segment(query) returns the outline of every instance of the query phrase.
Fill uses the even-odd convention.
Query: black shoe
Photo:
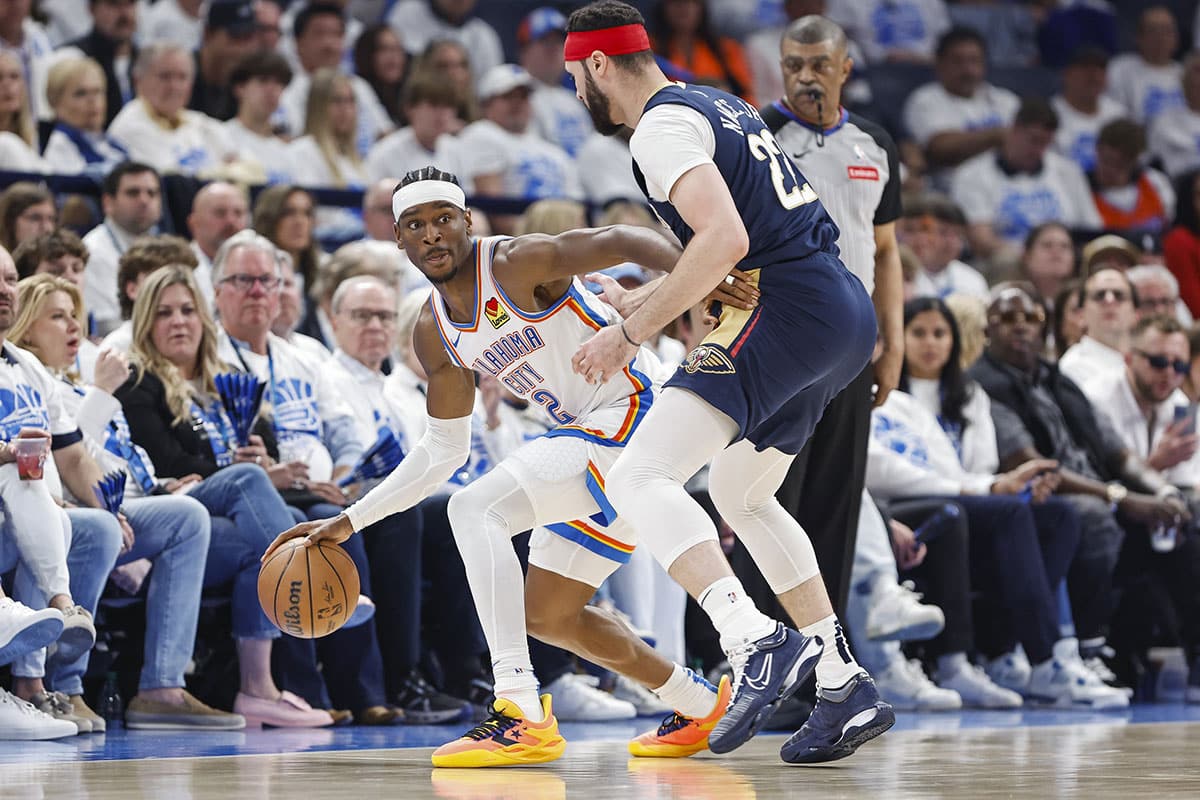
[[[1123,692],[1128,697],[1133,698],[1134,691],[1131,687],[1132,681],[1125,677],[1131,673],[1130,665],[1122,663],[1115,650],[1107,644],[1103,644],[1092,647],[1080,647],[1080,657],[1085,667],[1099,678],[1105,685]]]
[[[405,681],[401,689],[395,697],[394,704],[404,712],[403,723],[408,724],[445,724],[467,719],[473,714],[471,703],[440,692],[424,680],[419,673],[413,672]]]
[[[463,699],[470,705],[472,718],[477,722],[481,722],[488,717],[495,699],[492,685],[482,678],[471,678],[462,694]]]

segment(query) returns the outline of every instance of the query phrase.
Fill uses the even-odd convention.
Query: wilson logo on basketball
[[[303,583],[299,581],[291,581],[288,596],[288,606],[282,615],[284,622],[284,631],[296,637],[303,636],[303,629],[301,623],[300,603],[302,598],[301,594]]]
[[[498,329],[508,322],[510,318],[505,309],[501,306],[496,298],[492,296],[484,305],[484,314],[494,329]]]
[[[869,166],[854,166],[852,165],[847,167],[848,177],[853,180],[865,180],[876,181],[880,180],[879,172],[877,168]]]

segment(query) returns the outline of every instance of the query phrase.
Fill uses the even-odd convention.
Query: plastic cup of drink
[[[44,465],[50,439],[43,437],[26,437],[17,439],[12,442],[15,452],[19,477],[23,480],[42,480],[44,473]]]

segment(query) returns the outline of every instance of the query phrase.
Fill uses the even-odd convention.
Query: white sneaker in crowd
[[[945,674],[939,669],[934,677],[937,686],[957,692],[964,707],[991,709],[1009,709],[1018,708],[1023,705],[1022,697],[1018,692],[999,686],[991,680],[983,669],[964,660],[951,674]]]
[[[866,629],[868,638],[874,641],[920,641],[933,638],[941,632],[945,623],[944,613],[937,606],[920,603],[922,595],[914,591],[912,582],[897,583],[889,577],[882,577],[875,581],[870,598],[871,604],[867,614]]]
[[[9,597],[0,598],[0,665],[8,664],[20,656],[40,649],[57,640],[63,629],[64,622],[62,613],[56,609],[50,608],[35,611]]]
[[[555,717],[560,721],[610,721],[636,718],[638,712],[634,705],[599,689],[587,676],[571,673],[567,673],[544,687],[543,691],[552,695]]]
[[[92,649],[96,641],[96,632],[91,613],[78,604],[62,611],[64,626],[57,642],[57,650],[55,658],[65,662],[71,661]]]
[[[1122,690],[1108,686],[1094,673],[1085,667],[1079,655],[1077,640],[1073,638],[1064,638],[1054,645],[1053,656],[1045,662],[1034,666],[1025,695],[1034,703],[1068,709],[1106,710],[1123,709],[1129,707],[1129,698]]]
[[[947,711],[960,709],[963,703],[957,692],[936,686],[927,676],[917,660],[910,661],[898,655],[889,665],[887,669],[874,673],[874,680],[880,695],[897,710],[918,711]]]
[[[619,700],[631,703],[636,709],[638,716],[661,716],[672,713],[672,709],[660,700],[654,693],[635,681],[624,676],[618,676],[611,695]]]
[[[0,688],[0,740],[44,740],[74,736],[80,731],[74,722],[54,717],[39,710],[29,703]]]
[[[988,661],[985,666],[985,671],[992,682],[1001,687],[1023,694],[1027,689],[1032,671],[1032,667],[1021,645],[1017,644],[1013,651]]]

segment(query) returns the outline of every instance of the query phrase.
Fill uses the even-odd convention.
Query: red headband
[[[586,59],[597,50],[609,56],[623,55],[650,49],[650,44],[644,25],[634,23],[608,28],[582,32],[571,32],[567,34],[564,46],[564,59],[569,62]]]

